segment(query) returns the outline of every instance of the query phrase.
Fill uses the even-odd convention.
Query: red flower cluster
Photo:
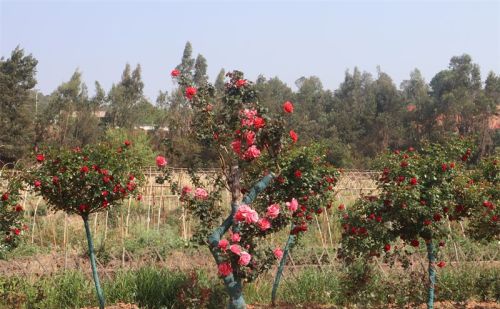
[[[197,88],[190,86],[191,87],[187,87],[185,91],[185,97],[190,100],[197,94]]]

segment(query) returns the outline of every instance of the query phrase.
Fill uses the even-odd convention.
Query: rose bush
[[[104,298],[96,269],[94,249],[88,221],[89,215],[113,207],[118,207],[125,197],[138,195],[138,187],[144,178],[141,172],[141,159],[132,155],[130,150],[133,146],[130,141],[124,141],[123,145],[117,149],[106,144],[90,145],[83,148],[65,149],[47,148],[36,155],[36,163],[26,172],[25,181],[32,186],[34,191],[43,197],[49,207],[56,211],[61,210],[69,214],[79,215],[83,219],[88,243],[90,260],[99,301],[100,308],[104,308]]]
[[[449,229],[446,221],[462,220],[483,212],[482,206],[487,190],[478,189],[470,178],[470,173],[465,169],[472,152],[469,141],[457,138],[444,145],[432,144],[424,145],[420,151],[411,148],[406,151],[397,151],[384,155],[379,161],[379,165],[382,170],[381,176],[378,181],[379,197],[367,196],[360,200],[351,208],[342,210],[342,224],[343,230],[341,256],[349,262],[359,258],[382,257],[392,265],[397,258],[405,266],[409,265],[408,256],[425,245],[428,254],[429,266],[429,289],[428,308],[433,308],[435,276],[435,263],[439,247],[445,245]],[[440,268],[445,266],[445,261],[441,261],[437,264]],[[485,218],[491,219],[493,215],[489,213]]]
[[[468,234],[474,239],[484,241],[500,240],[500,209],[498,206],[500,199],[500,167],[498,163],[499,159],[498,155],[482,160],[470,178],[464,179],[463,186],[467,193],[463,195],[464,200],[463,204],[476,206],[474,211],[470,214],[470,221],[467,230]]]
[[[216,262],[218,273],[222,278],[230,297],[229,308],[246,308],[242,293],[242,282],[252,281],[284,256],[283,249],[266,247],[263,239],[291,225],[291,233],[295,238],[308,229],[308,223],[314,215],[323,212],[323,208],[329,198],[337,173],[326,161],[325,150],[318,146],[307,148],[291,149],[299,140],[299,136],[292,128],[288,128],[288,114],[293,112],[293,102],[284,102],[282,114],[270,115],[266,109],[260,105],[252,82],[246,80],[241,72],[235,71],[226,75],[229,79],[221,96],[217,96],[214,87],[208,83],[194,89],[186,72],[180,72],[174,77],[184,91],[186,100],[192,108],[191,128],[201,146],[217,151],[220,164],[220,173],[201,179],[194,169],[190,171],[193,187],[181,187],[172,180],[169,170],[166,166],[158,166],[165,174],[158,178],[159,182],[170,181],[173,191],[181,195],[182,204],[198,222],[192,240],[208,246]],[[222,191],[229,189],[231,196],[231,212],[224,218],[224,207],[220,205]]]
[[[23,188],[22,183],[19,178],[8,170],[0,170],[0,231],[1,235],[0,242],[0,255],[12,249],[18,245],[20,237],[27,231],[28,227],[23,222],[24,209],[20,203],[20,195]]]

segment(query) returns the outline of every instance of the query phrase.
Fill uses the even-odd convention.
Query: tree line
[[[482,82],[480,69],[467,54],[452,57],[447,68],[440,71],[427,83],[418,69],[413,70],[407,79],[398,86],[387,73],[378,68],[375,75],[355,69],[345,71],[344,79],[336,90],[325,89],[317,76],[301,77],[295,81],[296,91],[277,77],[267,78],[261,75],[254,81],[264,106],[271,111],[278,111],[286,100],[293,101],[296,110],[292,117],[294,125],[301,128],[299,143],[306,145],[312,141],[324,143],[329,148],[329,160],[339,167],[368,168],[373,157],[387,149],[417,147],[425,141],[442,142],[452,134],[473,138],[480,149],[479,156],[494,153],[500,142],[499,120],[500,90],[500,76],[491,71]],[[181,88],[177,87],[169,92],[160,90],[154,103],[145,97],[140,65],[133,67],[127,64],[119,81],[106,90],[96,80],[94,95],[90,95],[79,70],[50,94],[43,94],[36,90],[36,69],[38,62],[34,56],[17,47],[8,58],[0,60],[0,162],[13,162],[26,156],[35,146],[48,145],[82,146],[121,135],[140,140],[149,154],[167,151],[172,154],[171,164],[184,167],[199,162],[210,165],[216,159],[210,149],[187,137],[194,128],[190,125],[191,112]],[[187,42],[177,69],[187,73],[193,87],[208,82],[207,61],[200,53],[194,58],[191,44]],[[215,91],[221,94],[225,86],[225,70],[221,69],[214,82]]]

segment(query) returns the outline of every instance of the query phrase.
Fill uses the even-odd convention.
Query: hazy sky
[[[5,57],[18,45],[39,59],[37,88],[48,94],[62,82],[68,80],[77,67],[83,74],[84,79],[93,93],[93,82],[98,79],[107,91],[112,84],[118,82],[126,63],[141,64],[146,95],[154,100],[159,90],[171,90],[172,83],[169,73],[180,61],[185,42],[189,40],[193,46],[194,56],[200,52],[207,58],[209,75],[212,81],[221,68],[243,70],[252,81],[260,74],[269,77],[277,76],[291,86],[301,76],[318,75],[326,88],[335,89],[343,79],[345,70],[355,67],[374,73],[378,65],[393,78],[397,85],[409,76],[411,70],[419,67],[428,82],[438,71],[446,68],[452,56],[467,53],[480,65],[483,77],[491,70],[500,74],[500,1],[322,1],[116,1],[0,1],[0,54]]]

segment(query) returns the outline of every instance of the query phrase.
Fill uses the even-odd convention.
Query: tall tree
[[[199,87],[207,83],[208,79],[207,72],[207,62],[203,55],[199,54],[196,59],[194,71],[194,84]]]
[[[193,71],[195,63],[195,59],[192,56],[192,46],[190,42],[188,40],[185,45],[182,58],[180,64],[176,66],[176,70],[177,69],[182,72],[186,78],[189,77],[193,80],[194,76]]]
[[[214,86],[216,90],[219,94],[223,92],[224,91],[225,83],[225,71],[223,67],[219,72],[217,76],[215,81]]]
[[[408,135],[407,138],[407,143],[416,146],[418,142],[424,139],[430,139],[435,125],[435,120],[437,116],[435,112],[432,98],[429,95],[430,89],[419,70],[416,69],[410,73],[410,79],[402,82],[400,87],[403,103],[406,107],[406,113],[403,114],[403,126]]]
[[[112,127],[134,128],[138,120],[138,107],[146,100],[143,93],[144,84],[141,77],[141,66],[138,64],[135,69],[131,72],[131,68],[129,64],[127,64],[123,72],[121,80],[117,85],[113,85],[109,93],[110,111],[110,116]]]
[[[51,144],[74,146],[82,146],[97,141],[102,130],[98,127],[100,122],[96,115],[96,113],[103,101],[104,97],[103,89],[96,82],[96,94],[93,98],[89,98],[87,87],[83,82],[81,72],[75,71],[69,81],[62,83],[50,96],[47,105],[41,113],[40,124],[41,131],[37,132],[39,141]]]
[[[17,47],[12,52],[9,59],[0,58],[0,161],[7,162],[13,161],[22,157],[33,143],[34,139],[34,123],[33,119],[34,101],[34,96],[30,95],[37,82],[35,77],[36,73],[36,68],[38,61],[31,55],[25,55],[23,49]]]
[[[478,105],[480,113],[476,122],[478,135],[478,139],[480,154],[482,156],[493,153],[496,148],[500,146],[500,131],[498,125],[498,113],[500,110],[500,77],[492,72],[490,72],[485,81],[484,94],[479,101]]]
[[[374,112],[374,107],[372,103],[374,101],[373,84],[373,78],[370,73],[360,72],[358,68],[354,68],[353,73],[346,71],[344,80],[335,91],[331,110],[333,114],[329,124],[336,127],[338,136],[342,144],[346,145],[347,149],[352,149],[352,153],[360,159],[365,156],[366,151],[363,139],[368,133]]]
[[[464,54],[465,55],[452,57],[450,61],[449,68],[438,73],[431,81],[432,93],[433,97],[436,101],[436,107],[439,117],[438,119],[443,131],[456,131],[462,134],[467,134],[471,133],[474,125],[474,116],[478,111],[477,101],[481,93],[481,80],[479,66],[472,62],[472,58],[468,55]]]
[[[378,76],[373,85],[374,100],[373,104],[375,108],[374,113],[368,133],[365,137],[365,144],[369,147],[367,155],[374,156],[378,153],[390,147],[394,148],[399,147],[402,143],[402,125],[401,120],[403,109],[403,105],[398,90],[389,75],[378,69]]]

